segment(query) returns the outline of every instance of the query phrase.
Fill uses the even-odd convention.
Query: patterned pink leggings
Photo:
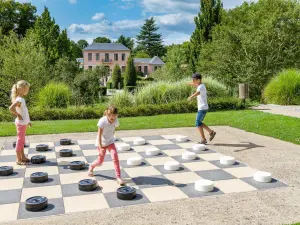
[[[116,178],[120,178],[120,167],[118,155],[115,144],[111,144],[111,145],[104,147],[104,152],[101,152],[99,148],[98,149],[99,154],[97,159],[91,164],[91,168],[93,169],[98,165],[102,164],[103,163],[107,148],[109,152],[110,152],[112,160],[114,164],[116,174]]]
[[[17,152],[19,152],[23,150],[24,148],[25,141],[25,137],[27,125],[21,125],[17,123],[16,122],[17,134],[16,151]]]

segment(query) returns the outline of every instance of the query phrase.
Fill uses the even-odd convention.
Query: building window
[[[92,61],[92,53],[88,53],[88,61]]]
[[[125,72],[126,68],[126,66],[122,66],[122,72]]]
[[[155,72],[158,68],[158,66],[154,66],[154,70]]]
[[[114,54],[114,60],[117,61],[118,61],[118,54]]]
[[[99,61],[100,58],[99,53],[96,53],[96,61]]]
[[[109,54],[107,53],[105,53],[105,62],[109,62]]]
[[[142,66],[138,66],[138,71],[141,72],[142,72]]]
[[[92,70],[92,66],[89,66],[88,69],[91,70]]]
[[[122,57],[122,61],[125,61],[126,56],[123,52]]]
[[[148,66],[144,66],[144,74],[147,75],[148,73]]]

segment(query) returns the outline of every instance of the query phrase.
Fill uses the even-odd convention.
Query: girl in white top
[[[97,125],[98,127],[98,134],[96,140],[96,145],[98,153],[98,158],[90,165],[88,175],[90,176],[94,176],[94,172],[93,171],[96,166],[100,165],[104,162],[104,158],[107,150],[108,151],[109,151],[111,155],[112,160],[114,164],[116,175],[117,182],[121,185],[124,185],[124,181],[121,178],[120,164],[116,147],[114,143],[115,141],[114,135],[116,126],[117,127],[119,127],[118,116],[118,109],[112,106],[109,106],[107,110],[104,112],[104,116],[100,119]]]
[[[11,91],[11,98],[12,104],[9,108],[10,112],[14,115],[16,116],[15,123],[17,130],[16,154],[17,161],[17,165],[25,165],[31,161],[25,156],[24,152],[25,138],[27,126],[31,126],[30,118],[29,115],[25,100],[23,97],[27,95],[29,91],[30,84],[26,81],[22,80],[14,84]]]

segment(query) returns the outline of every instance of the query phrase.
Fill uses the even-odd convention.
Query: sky
[[[176,44],[189,40],[191,34],[195,28],[194,17],[198,14],[200,6],[200,0],[16,0],[20,2],[30,2],[37,7],[37,14],[39,15],[43,12],[45,5],[48,9],[61,29],[67,29],[69,37],[76,42],[81,39],[84,39],[91,43],[95,37],[104,36],[112,40],[116,40],[120,35],[135,38],[147,18],[154,17],[159,28],[158,32],[162,34],[165,45]],[[242,4],[243,0],[223,0],[223,4],[224,8],[229,9]]]

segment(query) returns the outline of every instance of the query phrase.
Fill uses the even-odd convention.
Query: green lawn
[[[300,129],[300,119],[291,117],[270,114],[257,111],[247,110],[240,111],[230,111],[214,112],[208,113],[205,122],[209,125],[225,125],[241,129],[263,135],[272,137],[293,143],[300,144],[300,137],[299,133]],[[164,115],[144,117],[120,118],[121,130],[146,129],[172,128],[177,127],[194,127],[195,113],[191,114],[184,114]],[[62,121],[33,121],[33,127],[28,130],[27,134],[52,134],[78,132],[95,132],[97,129],[96,125],[98,120],[64,120]],[[1,124],[0,136],[15,136],[15,127],[13,122],[2,122]]]

